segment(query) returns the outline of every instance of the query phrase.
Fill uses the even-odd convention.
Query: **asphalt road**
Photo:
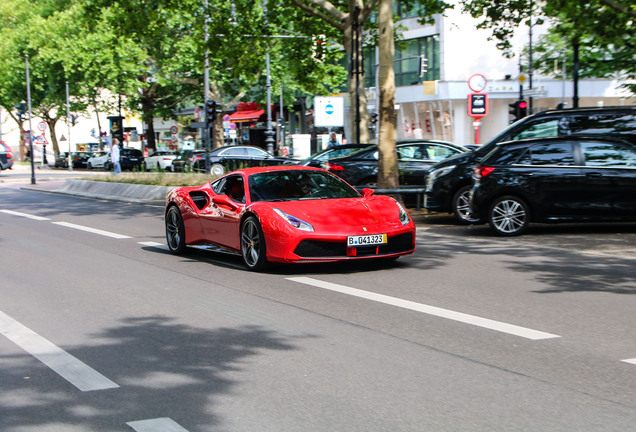
[[[0,300],[0,428],[3,432],[42,431],[462,431],[627,431],[636,423],[636,282],[634,267],[636,237],[635,224],[533,227],[530,235],[513,239],[494,239],[485,227],[456,227],[448,216],[418,218],[418,252],[385,267],[372,263],[282,266],[262,275],[246,271],[238,258],[194,247],[186,256],[171,256],[165,248],[162,208],[77,198],[20,190],[18,182],[0,184]]]

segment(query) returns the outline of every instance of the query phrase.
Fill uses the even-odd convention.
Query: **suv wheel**
[[[480,222],[480,218],[471,217],[469,203],[470,205],[470,194],[472,187],[469,185],[465,185],[458,190],[454,195],[452,204],[453,208],[453,212],[457,221],[462,224],[475,224]]]
[[[497,234],[503,236],[514,236],[519,235],[526,231],[529,223],[530,216],[529,209],[526,203],[518,197],[512,196],[503,196],[496,199],[491,205],[488,212],[488,222],[492,230]]]

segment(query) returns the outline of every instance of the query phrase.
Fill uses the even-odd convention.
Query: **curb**
[[[122,183],[104,182],[69,179],[57,189],[46,189],[30,186],[24,186],[20,189],[35,191],[89,198],[140,204],[161,205],[165,205],[167,195],[174,187],[162,186],[156,186]]]

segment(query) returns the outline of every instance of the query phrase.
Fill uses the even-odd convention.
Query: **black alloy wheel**
[[[263,270],[268,264],[266,257],[266,248],[265,241],[262,229],[256,217],[252,216],[248,216],[243,223],[241,227],[241,253],[245,264],[250,270],[255,271]]]
[[[453,205],[453,213],[457,221],[461,224],[467,225],[468,224],[475,224],[480,222],[480,219],[472,216],[470,212],[470,194],[472,187],[469,185],[465,185],[458,190],[453,197],[452,207]]]
[[[175,204],[168,209],[165,220],[166,236],[168,247],[171,253],[176,254],[180,254],[184,252],[186,247],[185,242],[185,229],[183,219],[179,209]]]
[[[526,231],[529,223],[530,215],[528,205],[521,199],[514,196],[503,196],[496,199],[491,205],[488,212],[488,222],[491,228],[497,235],[504,236],[514,236],[519,235]]]

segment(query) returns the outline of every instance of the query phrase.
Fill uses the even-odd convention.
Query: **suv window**
[[[609,167],[624,166],[636,166],[636,153],[632,150],[616,144],[610,143],[586,141],[581,143],[581,150],[585,158],[585,166]]]
[[[527,165],[574,165],[574,157],[571,143],[551,143],[549,144],[542,144],[531,146],[525,154],[520,159],[519,163]]]
[[[554,137],[559,136],[560,122],[561,119],[543,119],[543,121],[537,122],[524,129],[515,135],[510,136],[510,140],[517,140],[535,138]]]

